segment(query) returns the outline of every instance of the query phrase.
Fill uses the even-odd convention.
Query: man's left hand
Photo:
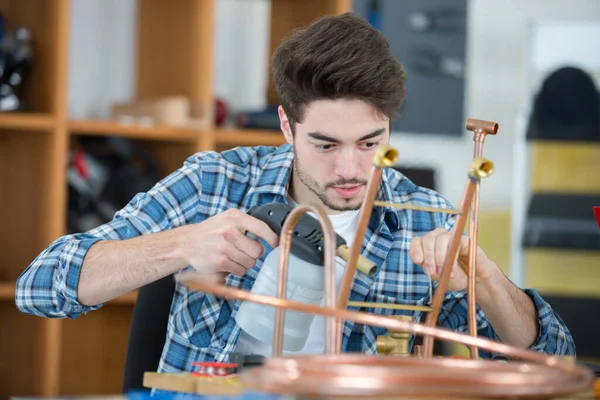
[[[423,268],[424,272],[436,280],[441,276],[444,262],[449,249],[452,233],[442,228],[438,228],[430,232],[423,237],[414,237],[411,242],[409,255],[414,262]],[[463,290],[467,288],[468,254],[469,237],[462,235],[460,242],[457,262],[454,263],[447,290],[452,291]],[[498,269],[497,265],[487,257],[484,251],[478,247],[476,254],[476,283],[488,281],[490,277],[495,276]]]

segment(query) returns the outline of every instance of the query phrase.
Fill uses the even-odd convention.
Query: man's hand
[[[279,236],[264,222],[243,212],[236,209],[230,209],[200,223],[184,227],[181,238],[182,247],[184,256],[188,263],[201,273],[213,274],[223,272],[242,276],[255,265],[257,260],[263,255],[263,246],[257,241],[245,235],[246,232],[250,232],[263,239],[272,247],[277,247],[279,243]]]
[[[422,267],[425,273],[432,277],[436,281],[441,275],[445,258],[448,253],[452,233],[442,228],[438,228],[428,233],[423,237],[414,237],[411,242],[409,255],[414,262]],[[467,289],[468,253],[469,238],[463,235],[460,242],[457,262],[454,263],[451,278],[448,283],[448,291],[454,291]],[[492,276],[497,275],[498,266],[488,258],[481,248],[477,247],[476,278],[477,284],[487,280]]]

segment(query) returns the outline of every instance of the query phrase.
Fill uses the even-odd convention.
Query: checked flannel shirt
[[[77,302],[77,288],[82,262],[89,248],[99,240],[119,240],[162,231],[202,221],[231,207],[246,211],[254,206],[270,202],[286,202],[286,193],[293,162],[293,151],[288,144],[278,147],[240,147],[220,153],[202,152],[189,157],[182,167],[159,182],[149,192],[137,194],[111,221],[88,232],[59,238],[40,254],[22,274],[17,281],[16,303],[21,312],[53,318],[74,318],[102,306],[87,307]],[[446,214],[378,207],[373,210],[361,253],[376,263],[378,270],[373,278],[357,273],[352,286],[350,300],[355,301],[423,305],[431,302],[430,281],[420,268],[410,260],[408,253],[412,236],[421,236],[438,227],[451,228],[455,217]],[[234,351],[241,330],[233,320],[240,302],[218,298],[213,295],[190,291],[178,284],[173,298],[165,345],[159,366],[161,372],[190,371],[194,361],[227,361],[228,354]],[[539,337],[530,349],[551,354],[574,354],[575,348],[571,335],[561,319],[534,290],[526,289],[537,309],[540,327]],[[395,170],[389,168],[384,171],[377,197],[385,201],[451,208],[450,204],[434,191],[417,186]],[[384,329],[345,322],[342,350],[372,354],[376,352],[376,336],[386,333]],[[438,320],[439,325],[464,333],[468,332],[465,291],[447,293]],[[250,290],[261,267],[263,259],[243,277],[228,276],[227,285]],[[478,310],[477,318],[479,335],[499,340],[483,312]],[[400,313],[414,314],[416,321],[424,321],[424,313],[376,309],[364,311],[388,315]],[[482,352],[483,357],[495,356]]]

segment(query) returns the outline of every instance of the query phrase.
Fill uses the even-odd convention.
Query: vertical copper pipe
[[[461,213],[456,222],[452,232],[452,236],[448,251],[445,258],[441,275],[432,302],[432,311],[427,314],[425,325],[435,328],[440,311],[441,305],[445,296],[450,274],[458,256],[459,245],[473,199],[476,187],[479,183],[480,179],[490,175],[493,170],[493,164],[489,161],[482,158],[478,158],[473,160],[469,169],[468,178],[461,203]],[[423,353],[424,357],[432,357],[433,353],[433,337],[427,335],[423,341]]]
[[[478,223],[480,196],[480,187],[478,184],[475,188],[474,198],[471,206],[469,230],[469,239],[467,279],[468,328],[470,336],[477,336],[477,326],[476,309],[477,305],[476,298],[476,274],[477,258],[478,236]],[[472,119],[467,119],[466,128],[474,132],[474,151],[473,160],[482,157],[484,140],[487,134],[496,134],[498,130],[498,124],[494,122]],[[478,347],[470,347],[470,354],[472,359],[479,359]]]
[[[396,163],[398,156],[397,150],[388,145],[382,145],[377,148],[373,161],[373,168],[366,189],[365,197],[361,205],[358,221],[358,224],[342,280],[337,300],[337,307],[340,309],[345,309],[348,301],[352,283],[357,266],[357,262],[372,212],[375,197],[380,184],[382,172],[384,167],[392,166]],[[343,320],[336,320],[336,348],[341,351]]]
[[[478,225],[479,203],[480,186],[476,185],[474,191],[474,195],[471,207],[470,213],[469,236],[467,280],[467,293],[468,315],[468,328],[470,336],[477,336],[476,282],[477,251],[478,243]],[[474,159],[481,157],[483,149],[483,142],[475,139]],[[472,359],[479,359],[479,353],[477,347],[470,347],[470,354]],[[479,136],[484,138],[484,135]]]
[[[319,207],[315,205],[301,205],[294,208],[289,214],[285,221],[281,231],[280,250],[277,289],[277,298],[286,300],[289,258],[294,227],[301,217],[308,212],[315,213],[323,231],[324,261],[325,289],[325,301],[326,307],[335,308],[336,302],[335,272],[336,266],[335,260],[336,244],[333,227],[326,213]],[[273,357],[281,357],[283,349],[284,331],[285,309],[278,307],[275,311],[275,324],[273,338]],[[327,317],[326,322],[326,354],[335,354],[340,352],[335,345],[336,317]]]

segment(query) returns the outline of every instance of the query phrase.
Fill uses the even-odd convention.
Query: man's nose
[[[349,149],[342,152],[337,159],[335,172],[337,175],[348,179],[356,177],[359,169],[358,162],[358,158],[354,149]]]

